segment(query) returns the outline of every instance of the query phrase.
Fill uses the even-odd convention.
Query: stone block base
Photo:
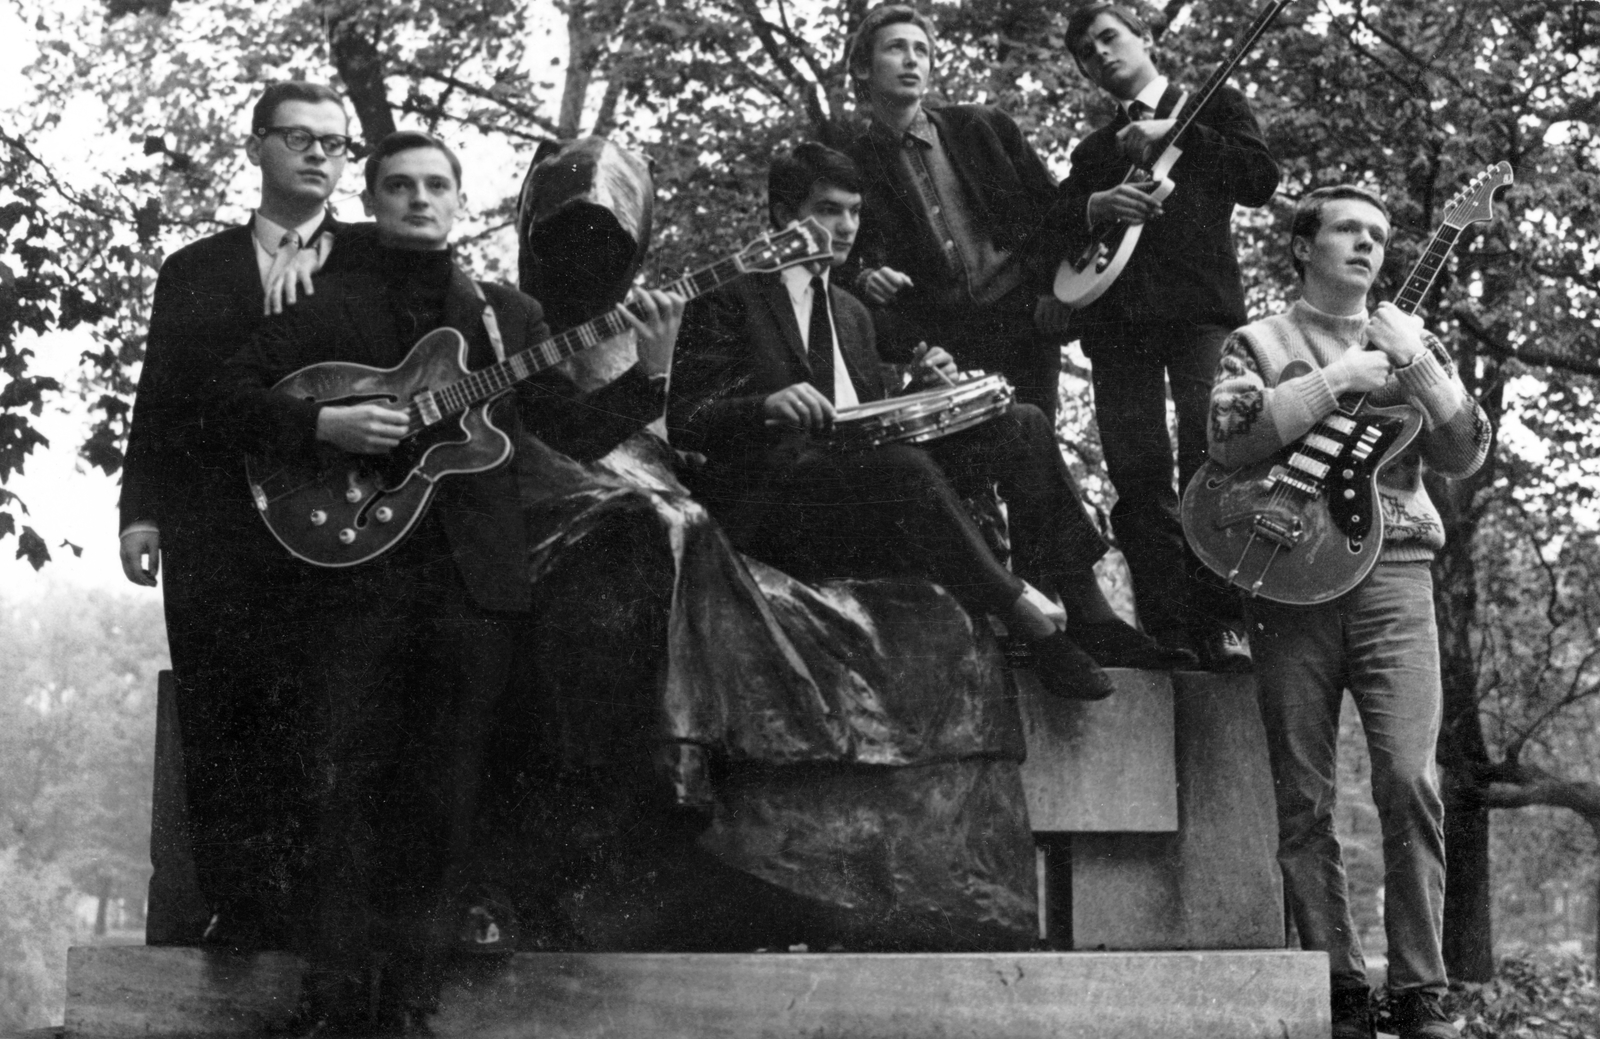
[[[490,975],[448,987],[441,1012],[430,1023],[439,1039],[1001,1039],[1323,1039],[1330,1028],[1327,962],[1322,954],[1279,951],[1140,953],[874,954],[521,954]],[[286,1020],[298,997],[298,963],[284,954],[232,955],[182,948],[88,947],[70,951],[66,1039],[166,1039],[259,1035]]]

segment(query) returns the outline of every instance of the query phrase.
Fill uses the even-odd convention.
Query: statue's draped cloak
[[[1018,770],[1023,752],[1018,711],[987,621],[974,622],[943,588],[918,580],[831,581],[811,586],[735,551],[714,521],[675,478],[672,448],[647,430],[598,461],[579,463],[531,439],[517,445],[517,461],[537,477],[522,484],[539,489],[524,504],[533,547],[527,577],[559,595],[582,595],[584,574],[564,571],[593,563],[581,547],[624,531],[627,545],[658,552],[662,567],[592,568],[610,585],[646,580],[664,605],[665,633],[639,631],[622,643],[662,647],[653,682],[626,694],[648,701],[654,773],[677,811],[702,818],[694,853],[737,872],[823,924],[792,932],[853,947],[950,948],[1025,946],[1036,932],[1034,857]],[[590,138],[569,146],[531,171],[522,199],[523,284],[557,315],[592,315],[617,302],[631,281],[648,241],[651,193],[644,164],[608,142]],[[633,357],[627,338],[598,346],[583,363],[603,371]],[[584,697],[567,689],[545,707],[574,715],[563,731],[583,731]],[[570,248],[575,226],[607,245]],[[587,762],[605,759],[607,747],[591,746],[577,752]],[[620,604],[645,598],[608,586]],[[556,307],[541,292],[566,294]],[[760,914],[761,906],[742,905],[735,911]]]

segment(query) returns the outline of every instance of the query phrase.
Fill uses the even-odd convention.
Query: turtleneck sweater
[[[1230,468],[1260,462],[1298,440],[1338,407],[1338,399],[1324,372],[1350,349],[1364,344],[1369,317],[1365,310],[1346,316],[1324,313],[1301,299],[1285,312],[1238,329],[1226,344],[1213,392],[1209,435],[1210,455],[1217,463]],[[1424,350],[1409,364],[1395,369],[1387,384],[1366,396],[1370,406],[1410,405],[1422,413],[1424,426],[1412,444],[1380,472],[1377,484],[1385,521],[1384,561],[1429,560],[1445,542],[1441,519],[1421,480],[1422,463],[1447,478],[1467,477],[1484,462],[1493,432],[1486,415],[1466,391],[1447,352],[1433,335],[1423,332]],[[1279,382],[1283,369],[1296,360],[1311,363],[1313,372]]]

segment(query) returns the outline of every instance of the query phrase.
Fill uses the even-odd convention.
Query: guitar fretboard
[[[1253,46],[1289,0],[1275,0],[1259,13],[1236,43],[1226,58],[1198,90],[1191,94],[1178,114],[1174,126],[1152,151],[1157,154],[1179,139]]]
[[[567,358],[624,333],[631,327],[618,307],[584,324],[540,342],[491,366],[476,371],[430,395],[441,417],[447,417],[500,393]],[[744,272],[736,258],[728,258],[670,283],[664,290],[692,299],[737,278]]]

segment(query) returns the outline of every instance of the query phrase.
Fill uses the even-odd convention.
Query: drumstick
[[[931,348],[926,342],[922,342],[914,353],[913,364],[919,364],[926,355],[930,352]],[[929,365],[927,367],[937,375],[947,386],[954,387],[956,382],[944,373],[940,368]]]

